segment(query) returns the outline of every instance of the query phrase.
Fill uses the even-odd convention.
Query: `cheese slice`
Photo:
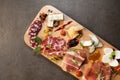
[[[67,32],[70,38],[72,39],[79,35],[79,33],[72,30],[73,29],[68,29],[70,30],[67,30]]]
[[[79,35],[78,31],[81,31],[79,30],[84,29],[80,26],[71,26],[66,30],[70,38],[74,38]]]
[[[87,41],[82,41],[80,42],[84,45],[82,46],[90,46],[94,43],[90,40],[85,40]]]

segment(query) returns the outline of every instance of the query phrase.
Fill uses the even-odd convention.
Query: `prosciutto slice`
[[[43,48],[43,53],[44,53],[49,56],[63,56],[64,54],[65,49],[66,51],[66,43],[64,39],[57,37],[51,37],[51,36],[47,38],[42,42],[41,46],[42,45],[44,49]]]
[[[86,58],[84,58],[86,57],[81,55],[83,54],[87,54],[82,52],[86,52],[83,50],[80,51],[67,51],[63,59],[61,66],[64,70],[70,72],[71,71],[75,71],[79,70],[80,66],[82,65]]]
[[[85,75],[86,80],[106,80],[110,80],[112,72],[111,74],[111,70],[112,71],[110,67],[111,66],[106,66],[101,62],[97,61],[90,67],[92,68],[89,68]],[[99,76],[99,79],[98,78]],[[102,79],[100,79],[100,78],[101,78]]]

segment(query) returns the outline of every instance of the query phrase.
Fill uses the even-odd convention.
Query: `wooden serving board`
[[[74,21],[69,25],[74,25],[72,24],[76,25],[81,26],[83,34],[83,35],[80,39],[80,40],[87,39],[88,39],[88,35],[89,36],[88,34],[92,34],[94,33],[92,32],[80,24],[78,23],[77,22],[66,15],[64,13],[64,23],[68,22],[69,21]],[[62,13],[62,12],[52,6],[48,5],[45,6],[39,11],[37,15],[34,19],[30,25],[31,25],[35,20],[39,20],[39,17],[40,13],[44,13],[42,12],[46,13],[47,13],[47,12],[49,9],[53,11],[55,13]],[[109,47],[117,50],[117,49],[105,41],[101,38],[97,36],[102,43],[103,43],[103,47],[101,48],[99,48],[100,53],[105,54],[103,52],[103,48]],[[33,46],[32,48],[29,42],[29,37],[28,33],[30,28],[30,26],[29,26],[26,32],[25,31],[24,39],[25,43],[31,48],[33,49]],[[42,37],[40,38],[44,39],[43,34],[42,32],[44,31],[41,31],[38,33],[38,37]],[[57,65],[61,67],[60,65],[61,61],[56,62],[52,61],[53,62]],[[52,35],[56,36],[60,35],[60,32],[59,31],[55,33]],[[46,23],[45,23],[43,24],[42,25],[42,29],[40,30],[42,30],[46,27]],[[113,79],[111,80],[119,80],[120,76],[118,76]],[[80,78],[75,76],[75,74],[71,73],[69,74],[71,74],[80,80],[83,80]],[[42,55],[48,59],[50,60],[50,58],[42,54],[40,55]],[[59,36],[65,39],[66,41],[67,39],[67,37],[65,37]]]

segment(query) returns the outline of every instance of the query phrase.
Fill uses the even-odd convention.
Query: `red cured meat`
[[[34,21],[29,30],[29,34],[28,32],[29,37],[29,41],[32,47],[35,47],[39,45],[39,44],[34,41],[36,40],[34,40],[41,29],[42,28],[42,24],[41,21],[37,20],[35,21]]]
[[[85,60],[85,57],[83,57],[80,55],[84,53],[82,53],[83,51],[82,50],[80,51],[72,51],[66,52],[66,53],[64,57],[61,65],[63,69],[64,69],[69,72],[70,71],[75,71],[79,70],[81,65],[82,65]],[[86,53],[85,52],[85,54],[86,54]]]
[[[96,62],[92,65],[90,69],[88,69],[87,73],[85,75],[86,80],[96,80],[100,71],[101,74],[101,77],[105,78],[103,79],[106,80],[110,80],[111,76],[111,70],[110,66],[106,66],[101,62],[97,62],[99,61]]]
[[[66,43],[64,39],[57,37],[52,37],[50,36],[44,40],[41,45],[44,47],[43,53],[44,53],[49,56],[63,56],[64,53],[63,53],[66,49]]]

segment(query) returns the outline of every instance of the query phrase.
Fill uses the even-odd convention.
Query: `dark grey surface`
[[[31,22],[42,7],[47,4],[52,5],[59,9],[69,16],[76,20],[78,22],[82,24],[89,29],[119,49],[120,49],[120,0],[0,0],[0,80],[77,80],[74,77],[64,72],[58,67],[43,57],[41,56],[35,56],[33,52],[30,48],[25,45],[23,38],[25,32]]]

